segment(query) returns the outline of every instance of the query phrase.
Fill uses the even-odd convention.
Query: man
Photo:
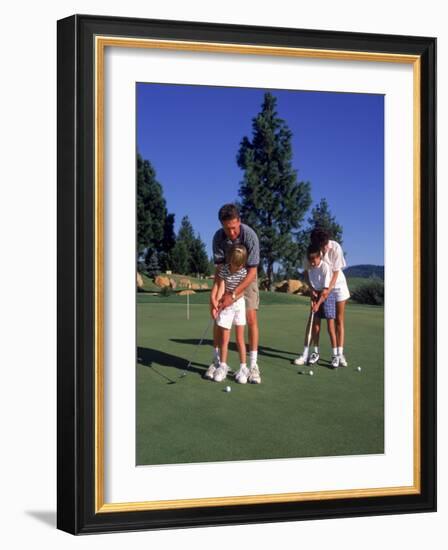
[[[251,228],[241,222],[238,208],[233,204],[226,204],[220,208],[218,216],[222,226],[215,234],[213,240],[213,254],[216,267],[215,277],[221,264],[226,263],[228,251],[235,244],[243,244],[247,250],[247,274],[245,278],[232,293],[228,292],[223,295],[219,303],[219,308],[226,308],[234,302],[237,296],[244,292],[246,307],[246,317],[249,334],[249,371],[248,382],[261,384],[261,378],[257,361],[258,344],[259,336],[257,313],[259,305],[259,294],[257,276],[257,270],[260,259],[259,242],[257,235]],[[214,325],[214,357],[212,365],[219,367],[219,346],[218,327]],[[218,306],[211,296],[210,303],[211,311]]]

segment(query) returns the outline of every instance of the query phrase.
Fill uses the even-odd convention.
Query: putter
[[[314,312],[315,311],[311,310],[309,320],[309,328],[307,340],[307,345],[309,348],[311,341],[312,329],[314,317]]]
[[[313,323],[314,317],[314,313],[312,309],[310,310],[309,319],[309,328],[307,336],[307,345],[308,349],[310,347],[312,330]],[[306,371],[299,371],[299,374],[306,374]]]
[[[200,340],[197,345],[194,353],[186,368],[181,375],[181,377],[185,377],[187,374],[187,372],[191,366],[192,363],[196,356],[200,346],[205,338],[211,325],[215,320],[212,316],[209,321],[205,330]]]

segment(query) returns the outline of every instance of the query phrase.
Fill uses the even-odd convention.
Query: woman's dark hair
[[[330,237],[329,233],[325,230],[319,227],[317,227],[312,231],[310,236],[311,244],[318,247],[320,251],[329,241]]]
[[[240,219],[240,214],[238,209],[236,205],[234,204],[224,204],[220,209],[218,215],[219,219],[221,223],[225,221],[227,221],[235,219]]]

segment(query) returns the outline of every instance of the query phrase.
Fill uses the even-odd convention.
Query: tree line
[[[175,214],[168,212],[162,186],[156,177],[155,171],[152,165],[148,160],[144,160],[141,155],[137,153],[137,259],[138,269],[152,276],[168,270],[182,274],[198,274],[207,275],[212,271],[204,243],[194,229],[187,215],[182,218],[179,230],[175,235]]]
[[[342,244],[343,229],[331,212],[327,201],[324,197],[313,207],[305,225],[305,217],[312,204],[311,183],[307,181],[299,181],[297,172],[292,166],[292,133],[284,120],[279,117],[276,109],[277,99],[270,93],[265,93],[260,112],[252,119],[252,138],[243,137],[236,158],[237,163],[243,172],[243,178],[240,183],[238,203],[242,221],[252,227],[258,235],[260,242],[260,275],[266,278],[268,287],[272,286],[274,279],[279,276],[288,278],[297,277],[306,252],[311,231],[317,227],[325,228],[332,238]],[[174,232],[174,214],[168,212],[161,184],[157,181],[154,169],[149,161],[137,154],[137,221],[138,260],[149,272],[157,268],[163,271],[168,269],[183,274],[210,273],[213,267],[207,257],[205,246],[200,237],[196,235],[187,215],[183,217],[178,234]]]

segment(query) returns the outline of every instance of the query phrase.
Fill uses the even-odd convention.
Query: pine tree
[[[200,237],[196,235],[188,216],[183,216],[176,240],[176,244],[172,251],[173,263],[177,272],[184,274],[207,274],[209,267],[205,244]],[[187,259],[185,264],[185,254]],[[182,267],[182,271],[178,270]]]
[[[308,220],[310,227],[308,232],[308,238],[312,230],[316,228],[321,228],[328,232],[330,239],[337,241],[341,246],[343,241],[342,239],[343,231],[342,226],[338,223],[330,211],[328,203],[326,199],[322,198],[318,204],[312,209],[311,216]]]
[[[159,269],[165,271],[170,268],[171,255],[175,242],[174,221],[176,216],[167,212],[166,202],[163,193],[162,185],[157,181],[155,170],[149,161],[143,159],[140,154],[137,154],[137,267],[140,271],[142,267],[141,258],[149,258],[153,252],[157,253]]]
[[[303,233],[301,225],[306,212],[311,204],[310,183],[297,181],[297,173],[292,166],[292,133],[284,121],[278,117],[276,110],[276,97],[266,92],[260,113],[252,121],[252,140],[246,137],[242,140],[237,158],[238,165],[244,172],[244,178],[240,184],[239,195],[241,199],[241,216],[244,222],[253,228],[259,236],[262,266],[265,270],[269,288],[272,287],[275,263],[290,264],[297,261],[298,256],[303,252]]]
[[[163,196],[163,192],[161,184],[157,181],[155,171],[150,162],[144,159],[138,153],[137,158],[137,245],[138,253],[141,253],[147,249],[161,250],[163,240],[165,219],[167,215],[166,202]]]
[[[199,235],[194,239],[193,244],[190,255],[190,272],[203,275],[209,275],[209,266],[208,259],[204,242],[201,239]]]
[[[166,216],[164,226],[164,231],[162,245],[162,249],[159,255],[159,263],[162,271],[166,271],[172,269],[172,252],[176,242],[175,230],[174,229],[175,218],[175,214],[171,213]]]
[[[189,273],[189,251],[184,241],[177,240],[177,241],[171,253],[171,264],[172,270],[176,273],[186,275]]]
[[[195,239],[195,235],[193,227],[190,221],[188,216],[184,216],[181,221],[181,224],[178,233],[177,237],[177,241],[183,242],[187,247],[187,249],[191,249],[193,245]]]
[[[147,274],[151,277],[155,277],[160,274],[160,269],[157,252],[153,250],[153,252],[148,253],[146,259],[146,270]]]

